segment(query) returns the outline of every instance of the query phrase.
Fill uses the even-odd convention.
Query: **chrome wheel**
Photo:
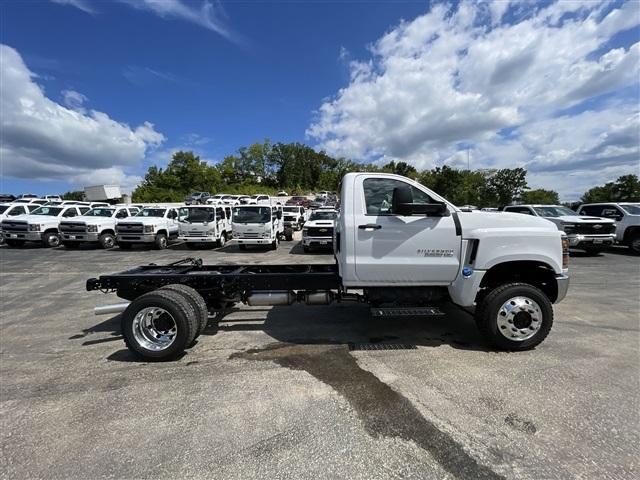
[[[46,242],[49,247],[58,247],[60,244],[60,240],[59,236],[54,234],[51,234],[47,237]]]
[[[115,245],[115,239],[111,236],[108,235],[103,238],[102,245],[104,249],[109,249],[114,247]]]
[[[220,247],[224,247],[224,246],[226,242],[226,235],[223,233],[222,233],[219,241]]]
[[[513,341],[524,341],[534,336],[540,329],[542,325],[543,315],[540,306],[533,300],[527,297],[521,296],[517,296],[508,300],[502,305],[498,311],[497,318],[498,331],[505,337]]]
[[[175,340],[177,333],[177,328],[176,323],[173,317],[169,312],[162,308],[156,307],[148,307],[140,310],[133,319],[132,328],[134,338],[139,345],[147,350],[158,351],[164,350],[171,346]]]

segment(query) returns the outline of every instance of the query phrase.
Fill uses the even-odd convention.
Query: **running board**
[[[387,308],[371,308],[370,311],[372,317],[383,317],[385,318],[396,317],[432,316],[441,316],[445,315],[439,308],[435,307],[391,307]]]

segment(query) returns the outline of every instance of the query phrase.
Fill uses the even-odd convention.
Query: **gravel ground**
[[[374,321],[363,306],[293,307],[242,307],[233,309],[220,324],[218,331],[208,330],[185,356],[173,363],[146,364],[135,361],[124,348],[117,317],[94,317],[92,307],[117,302],[116,296],[83,291],[86,278],[146,263],[162,263],[199,255],[208,263],[331,263],[329,254],[304,255],[296,242],[283,242],[277,251],[239,250],[234,244],[216,251],[190,251],[179,245],[162,252],[140,249],[130,251],[85,249],[0,248],[0,364],[1,478],[238,478],[344,479],[416,478],[630,479],[638,476],[640,352],[640,259],[618,248],[597,257],[573,256],[570,295],[556,307],[556,322],[548,339],[534,351],[519,353],[492,352],[484,348],[469,314],[452,307],[445,318]]]

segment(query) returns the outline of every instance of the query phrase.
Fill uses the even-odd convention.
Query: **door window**
[[[368,215],[391,215],[391,205],[394,188],[405,186],[410,187],[412,195],[413,203],[433,203],[432,199],[426,193],[411,185],[399,180],[387,178],[369,178],[364,180],[363,187],[365,199],[366,211]]]
[[[80,207],[79,209],[81,214],[83,215],[89,211],[91,209],[88,207]]]
[[[9,211],[7,215],[9,216],[13,216],[20,215],[26,213],[25,208],[26,207],[21,206],[17,206]]]
[[[528,207],[507,207],[504,211],[515,213],[520,213],[522,214],[533,215]]]
[[[126,209],[121,209],[123,210],[118,211],[115,217],[119,219],[124,218],[126,218],[128,215],[128,213]]]
[[[593,205],[591,206],[585,206],[581,208],[579,213],[582,215],[597,216],[602,216],[603,210],[603,209],[612,207],[600,205]]]
[[[77,215],[77,212],[75,208],[71,208],[64,212],[62,216],[66,218],[71,217],[73,217]]]

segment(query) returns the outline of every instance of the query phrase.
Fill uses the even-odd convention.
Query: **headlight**
[[[308,228],[304,227],[302,230],[303,235],[308,235]]]
[[[268,238],[270,236],[270,232],[263,232],[262,234],[262,238]]]
[[[38,224],[29,224],[28,229],[29,227],[29,231],[40,231],[40,227],[42,227]]]
[[[563,226],[564,231],[569,233],[574,230],[575,230],[576,226],[576,224],[573,224],[565,223],[561,226]]]
[[[155,225],[144,225],[144,232],[147,233],[153,233]]]
[[[87,228],[87,232],[97,232],[98,230],[98,226],[96,225],[88,225]]]

